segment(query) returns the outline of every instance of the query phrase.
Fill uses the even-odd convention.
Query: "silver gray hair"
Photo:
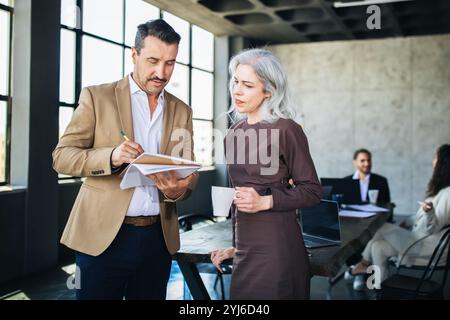
[[[292,104],[292,100],[289,92],[286,73],[279,59],[271,52],[265,49],[247,49],[234,56],[230,61],[229,66],[230,80],[229,87],[232,103],[228,112],[234,122],[243,118],[245,116],[237,111],[233,101],[234,74],[239,64],[251,66],[255,72],[257,76],[263,83],[265,92],[269,92],[271,96],[265,99],[260,109],[262,120],[269,122],[274,122],[281,118],[295,118],[295,110]]]

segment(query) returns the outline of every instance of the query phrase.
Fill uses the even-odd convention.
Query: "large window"
[[[194,116],[194,140],[197,160],[205,165],[212,165],[212,136],[214,71],[213,67],[214,39],[212,34],[189,23],[141,0],[62,0],[61,19],[61,51],[59,132],[61,136],[70,120],[82,87],[115,81],[130,73],[133,68],[131,53],[137,26],[141,23],[155,18],[164,18],[182,37],[175,69],[171,80],[165,89],[193,107]]]
[[[0,186],[9,183],[10,146],[11,126],[11,71],[11,50],[12,30],[13,8],[13,0],[0,0]]]
[[[193,111],[193,117],[194,141],[196,160],[204,165],[213,165],[212,149],[213,143],[213,110],[214,88],[214,38],[212,34],[177,17],[167,12],[163,12],[163,17],[182,37],[180,44],[176,67],[171,80],[166,89],[172,93],[192,107]]]

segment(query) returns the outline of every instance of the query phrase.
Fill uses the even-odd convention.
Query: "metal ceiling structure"
[[[349,6],[336,8],[334,2],[348,3],[350,0],[146,0],[146,1],[200,26],[217,35],[228,35],[241,36],[259,41],[275,44],[280,43],[307,42],[339,40],[366,39],[450,33],[450,0],[411,0],[377,5],[380,9],[380,29],[369,30],[365,23],[371,14],[367,13],[368,5]]]

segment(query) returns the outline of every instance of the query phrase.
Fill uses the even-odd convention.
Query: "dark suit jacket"
[[[391,201],[390,196],[390,192],[388,182],[386,178],[380,175],[373,173],[370,174],[369,186],[369,190],[371,189],[375,189],[379,190],[378,200],[377,202],[382,204],[384,203],[388,203]],[[353,179],[353,175],[348,175],[350,176],[345,177],[345,179]]]

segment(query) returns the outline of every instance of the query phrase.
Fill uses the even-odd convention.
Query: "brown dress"
[[[233,205],[232,211],[233,227],[233,244],[236,249],[233,265],[230,298],[235,300],[246,299],[309,299],[310,279],[310,270],[309,261],[296,215],[296,209],[314,205],[320,201],[322,190],[309,151],[307,139],[300,125],[289,119],[281,119],[273,123],[261,122],[251,125],[243,120],[232,126],[225,139],[225,151],[231,183],[235,187],[252,187],[261,195],[273,194],[273,206],[271,210],[254,213],[239,212]],[[261,169],[271,167],[266,158],[258,155],[270,155],[271,148],[275,158],[279,159],[276,172],[261,174]],[[289,188],[288,179],[293,178],[296,188]],[[257,136],[257,145],[252,144],[248,137]],[[245,163],[239,158],[239,152],[245,152]],[[244,140],[236,138],[237,133],[245,133]],[[278,131],[279,139],[270,135]],[[258,154],[256,163],[251,158]],[[262,132],[262,137],[267,136],[267,142],[260,136]]]

